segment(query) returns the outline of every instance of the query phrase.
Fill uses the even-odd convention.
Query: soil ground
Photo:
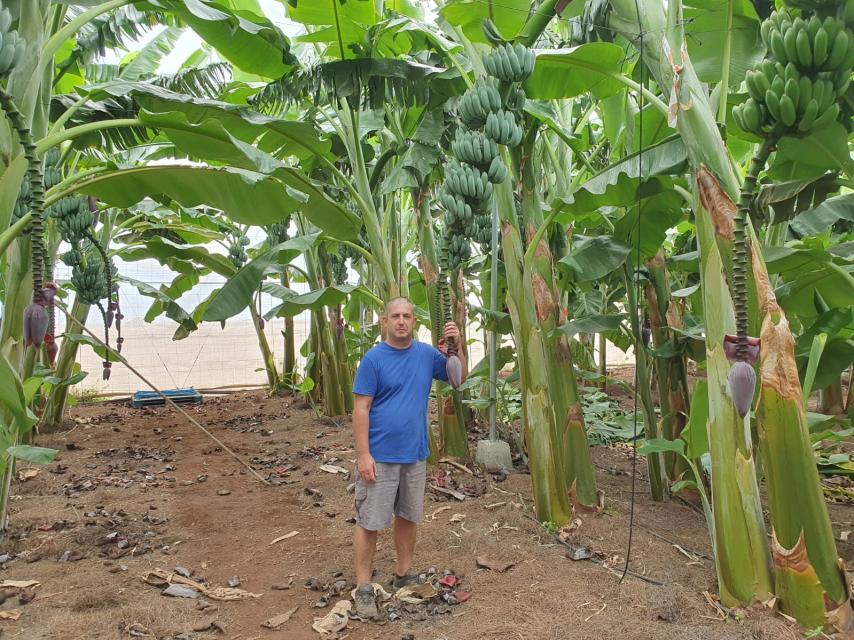
[[[133,409],[126,403],[79,406],[73,412],[68,429],[40,437],[40,444],[61,450],[56,461],[25,481],[16,480],[10,510],[11,534],[0,550],[13,555],[0,574],[3,580],[38,580],[33,601],[22,605],[15,591],[7,588],[3,611],[19,610],[20,619],[0,621],[2,639],[52,640],[150,638],[313,640],[321,637],[311,625],[349,592],[353,497],[347,490],[352,478],[320,470],[324,462],[351,470],[354,456],[349,425],[319,419],[292,398],[268,398],[258,392],[211,398],[186,410],[273,484],[265,486],[219,446],[172,408]],[[660,640],[779,639],[802,637],[797,627],[760,606],[725,617],[705,596],[716,592],[715,571],[704,521],[694,506],[676,498],[664,504],[651,502],[642,463],[638,464],[631,569],[657,584],[630,575],[618,580],[626,553],[631,491],[631,459],[628,447],[596,447],[593,454],[605,507],[598,513],[579,513],[580,525],[567,538],[571,546],[590,548],[604,564],[567,558],[568,550],[533,519],[530,477],[523,473],[476,477],[445,464],[431,472],[467,495],[463,502],[428,490],[425,522],[420,528],[415,568],[451,569],[472,597],[462,604],[413,607],[398,620],[377,624],[352,620],[339,637],[366,639],[470,640],[619,638]],[[224,586],[232,576],[240,576],[240,588],[263,596],[249,600],[218,602],[208,599],[213,607],[201,612],[198,600],[166,597],[140,577],[149,570],[184,567],[211,585]],[[382,535],[375,563],[380,583],[390,580],[394,555],[391,535]],[[851,508],[830,505],[835,536],[854,525]],[[260,627],[263,621],[296,608],[294,615],[276,631]],[[503,573],[478,567],[477,557],[515,564]],[[838,542],[844,562],[854,561],[852,542]],[[225,630],[193,631],[200,622],[219,621]],[[270,544],[293,530],[298,534]]]

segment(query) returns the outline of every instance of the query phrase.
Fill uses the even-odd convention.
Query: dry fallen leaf
[[[36,468],[30,468],[26,469],[23,469],[18,472],[18,479],[23,482],[27,481],[35,477],[39,474],[41,470]]]
[[[347,626],[349,619],[349,613],[352,607],[352,603],[348,600],[341,600],[335,604],[332,610],[325,616],[321,618],[316,618],[312,627],[316,631],[324,636],[336,633]]]
[[[284,624],[289,621],[299,608],[299,605],[282,614],[273,617],[262,623],[261,627],[272,629],[277,629]]]
[[[22,613],[20,610],[14,609],[6,611],[7,610],[0,611],[0,620],[11,620],[15,621],[19,619]]]
[[[34,588],[40,586],[40,582],[33,580],[26,580],[22,581],[14,580],[6,580],[0,583],[0,588],[20,588],[24,589],[29,588]]]
[[[483,556],[476,557],[477,566],[495,571],[501,573],[505,572],[516,564],[515,562],[502,562],[490,559]]]
[[[319,467],[321,471],[336,474],[340,473],[345,475],[349,473],[346,469],[336,465],[328,464],[324,464]]]
[[[276,543],[293,537],[299,534],[299,531],[292,531],[271,541],[270,545],[276,544]]]

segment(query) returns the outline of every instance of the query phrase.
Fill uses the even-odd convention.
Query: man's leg
[[[414,463],[402,465],[400,482],[395,506],[394,531],[394,538],[397,555],[395,573],[397,577],[393,586],[404,586],[413,580],[400,581],[401,577],[406,576],[412,564],[416,542],[417,524],[423,520],[423,508],[426,479],[426,461],[421,461]]]
[[[393,529],[396,552],[396,559],[395,572],[398,577],[405,576],[407,572],[411,567],[414,554],[417,532],[417,524],[403,517],[397,516],[394,519]]]
[[[357,525],[354,529],[353,545],[354,551],[354,566],[357,586],[359,586],[371,583],[373,562],[377,541],[377,531],[371,531]]]

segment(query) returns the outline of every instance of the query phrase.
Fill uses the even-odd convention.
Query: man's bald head
[[[405,297],[395,297],[388,301],[385,306],[384,315],[388,317],[391,313],[393,307],[402,306],[408,306],[410,312],[414,315],[414,305],[411,300]]]

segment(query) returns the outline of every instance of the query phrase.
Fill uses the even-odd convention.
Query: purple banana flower
[[[44,340],[49,322],[49,317],[45,307],[37,303],[32,303],[26,307],[24,312],[23,325],[23,337],[27,346],[32,344],[39,348]]]
[[[455,389],[458,389],[461,384],[462,378],[462,365],[458,356],[454,354],[449,356],[446,363],[446,370],[449,384]]]
[[[728,377],[729,392],[735,407],[741,417],[744,418],[750,410],[753,400],[756,384],[756,375],[752,366],[746,362],[742,361],[737,361],[731,365]]]

